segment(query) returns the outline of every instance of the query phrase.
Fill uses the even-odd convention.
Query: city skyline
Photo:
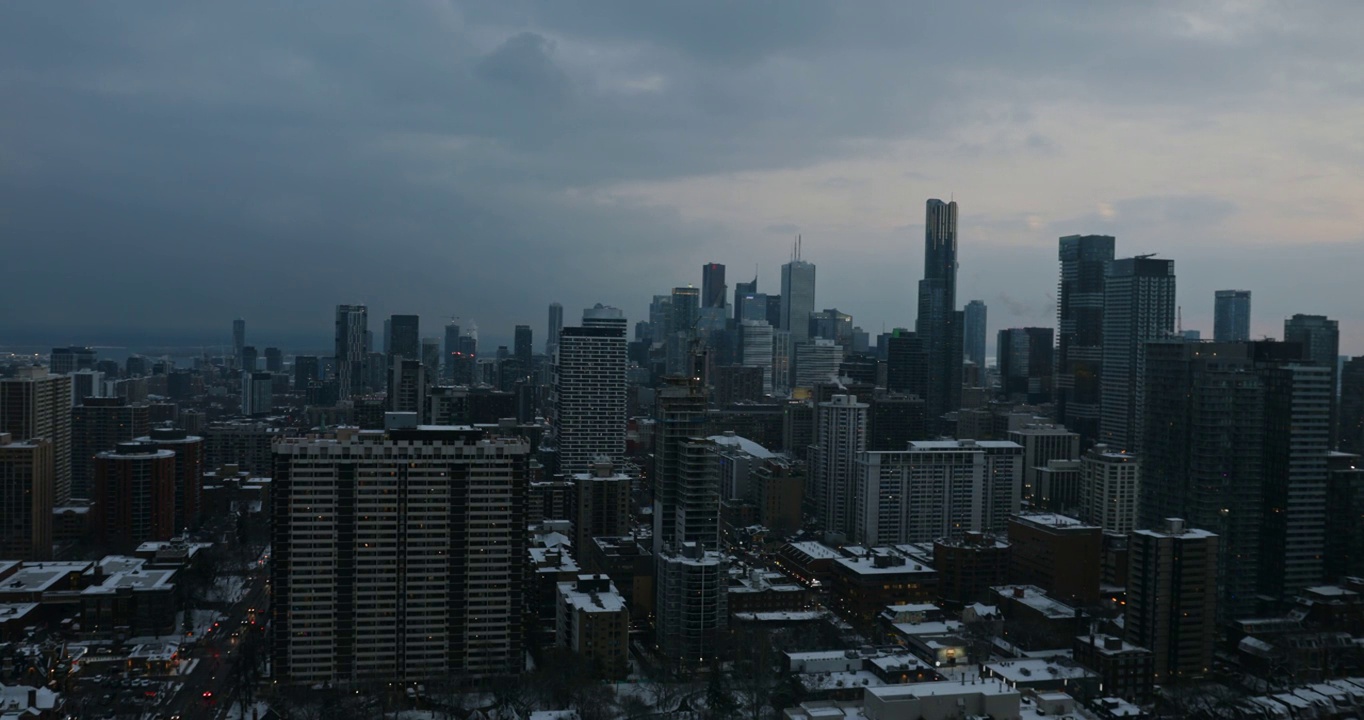
[[[352,72],[300,15],[276,9],[277,32],[264,31],[243,8],[96,11],[53,22],[44,6],[9,7],[3,46],[8,66],[37,69],[2,79],[25,108],[0,146],[8,158],[0,182],[11,198],[5,233],[43,241],[17,243],[9,260],[18,271],[0,299],[27,312],[4,318],[0,334],[19,339],[37,328],[60,327],[70,333],[137,322],[229,340],[225,319],[247,318],[253,340],[300,335],[325,339],[326,309],[335,302],[365,303],[375,314],[461,315],[502,336],[518,323],[536,324],[551,299],[573,308],[603,301],[637,319],[657,289],[701,282],[695,267],[709,261],[759,271],[760,287],[773,287],[791,237],[803,234],[806,258],[820,266],[820,293],[871,330],[907,325],[917,309],[896,287],[898,277],[921,277],[919,203],[936,195],[962,202],[959,296],[991,305],[990,329],[1039,325],[1054,316],[1053,245],[1062,234],[1112,234],[1130,251],[1179,260],[1184,325],[1211,335],[1213,291],[1238,286],[1256,293],[1252,337],[1275,336],[1282,320],[1298,312],[1340,318],[1344,352],[1364,353],[1364,311],[1351,301],[1351,268],[1364,258],[1354,198],[1362,191],[1344,129],[1359,100],[1337,70],[1360,56],[1344,29],[1359,6],[1322,4],[1287,16],[1272,8],[1026,10],[1003,5],[993,14],[938,7],[934,26],[972,28],[950,36],[958,52],[943,54],[901,7],[848,10],[821,5],[782,15],[779,34],[761,13],[726,7],[696,10],[703,26],[726,28],[723,42],[710,42],[658,8],[634,8],[595,30],[545,4],[512,9],[410,10],[374,19],[372,8],[341,4],[330,20],[339,27],[377,28],[410,37],[411,56]],[[771,74],[792,61],[822,69],[790,87],[772,87]],[[23,302],[72,274],[87,279],[81,289],[40,304]],[[1289,47],[1310,84],[1293,83],[1267,63]],[[1076,66],[1071,57],[1117,47],[1125,65]],[[841,100],[790,114],[793,101],[822,95]],[[53,243],[77,250],[58,265],[45,252]],[[1297,297],[1305,274],[1315,275],[1315,297]],[[335,83],[330,95],[297,92],[312,83]],[[717,99],[711,116],[689,110],[707,96]],[[261,62],[229,63],[229,46]],[[887,67],[920,67],[922,74],[888,76]],[[122,53],[124,45],[153,37],[140,54]],[[511,285],[536,289],[536,297],[500,293]],[[1084,39],[1060,53],[1057,35]],[[1176,88],[1161,80],[1175,70],[1187,80]],[[97,118],[74,133],[72,117]],[[923,102],[913,121],[901,109]],[[947,92],[935,79],[953,73]],[[451,92],[479,100],[455,104]]]

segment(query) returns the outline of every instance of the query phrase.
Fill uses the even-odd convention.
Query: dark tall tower
[[[532,368],[533,348],[532,331],[530,325],[516,325],[514,331],[514,338],[513,355],[520,366],[519,371],[524,377],[531,374]]]
[[[335,346],[334,353],[336,377],[338,381],[339,399],[348,399],[354,394],[361,394],[366,390],[367,378],[368,337],[367,308],[363,305],[338,305],[336,309],[335,330]]]
[[[726,298],[725,265],[716,263],[708,263],[703,266],[703,272],[701,300],[701,308],[725,308]]]
[[[1074,235],[1059,238],[1060,275],[1058,293],[1058,351],[1056,359],[1057,379],[1055,384],[1058,420],[1070,430],[1079,434],[1085,443],[1098,437],[1101,393],[1104,298],[1105,280],[1115,252],[1115,237],[1099,235]]]
[[[558,347],[559,337],[563,327],[563,305],[557,302],[549,304],[548,315],[548,322],[546,342],[546,355],[550,362],[553,362],[554,354]]]
[[[1246,290],[1217,290],[1215,294],[1214,340],[1220,342],[1245,341],[1250,339],[1251,292]]]
[[[1339,362],[1339,334],[1337,321],[1320,315],[1296,314],[1284,322],[1284,341],[1301,343],[1306,357],[1311,363],[1330,368],[1330,414],[1332,425],[1331,429],[1330,448],[1336,448],[1338,435],[1337,425],[1339,414],[1337,395],[1339,390],[1337,381]]]
[[[918,308],[916,334],[924,346],[927,362],[927,385],[925,398],[930,426],[940,426],[944,415],[959,408],[961,399],[964,317],[961,311],[956,310],[957,240],[957,203],[931,199],[926,204],[925,254],[924,278],[919,283]]]
[[[234,352],[233,356],[235,364],[240,368],[241,367],[242,353],[245,343],[246,324],[244,319],[240,319],[233,320],[233,344]]]
[[[998,334],[997,347],[997,366],[1001,384],[1000,392],[1012,400],[1035,404],[1050,402],[1054,371],[1053,360],[1053,328],[1021,328],[1001,329]]]
[[[461,326],[454,322],[450,322],[445,326],[443,348],[443,377],[447,380],[453,380],[456,364],[455,360],[460,350]]]
[[[407,359],[420,360],[421,356],[419,328],[419,317],[415,315],[391,315],[390,320],[390,330],[391,336],[388,351],[388,361],[391,366],[395,357],[400,356]]]
[[[987,323],[987,308],[984,302],[980,300],[973,300],[966,304],[964,311],[964,348],[966,358],[976,365],[979,370],[983,372],[985,367],[986,353]]]
[[[1131,451],[1138,447],[1143,399],[1145,351],[1146,343],[1172,335],[1175,327],[1176,303],[1174,261],[1141,256],[1113,261],[1105,282],[1103,328],[1103,374],[1101,384],[1100,437],[1112,448]]]
[[[258,363],[259,354],[255,346],[244,346],[241,350],[239,357],[241,364],[241,369],[247,373],[256,371]]]
[[[699,308],[701,292],[693,287],[677,287],[672,290],[670,305],[671,310],[670,327],[670,333],[690,333],[694,331],[700,316]]]
[[[757,278],[755,274],[754,279],[750,282],[738,282],[735,286],[733,318],[737,321],[744,320],[743,311],[744,298],[749,295],[757,293]]]
[[[1350,359],[1344,366],[1341,379],[1341,396],[1338,410],[1339,414],[1338,432],[1337,437],[1339,450],[1358,455],[1364,455],[1364,356],[1358,356]]]

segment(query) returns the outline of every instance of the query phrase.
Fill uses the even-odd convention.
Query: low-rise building
[[[857,556],[837,558],[833,564],[832,592],[835,607],[851,622],[870,626],[883,609],[890,605],[931,602],[937,595],[938,576],[935,569],[890,548],[876,548]]]
[[[1147,703],[1151,696],[1153,681],[1153,656],[1150,650],[1126,642],[1118,637],[1101,634],[1085,634],[1076,637],[1073,649],[1074,660],[1097,673],[1101,684],[1101,692],[1105,695],[1141,704]]]
[[[581,575],[571,582],[560,582],[557,587],[558,607],[556,630],[556,645],[569,649],[591,664],[598,677],[616,680],[624,679],[629,674],[629,615],[624,599],[606,575]]]

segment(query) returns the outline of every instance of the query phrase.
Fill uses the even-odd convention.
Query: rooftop
[[[1020,513],[1014,517],[1019,521],[1041,526],[1070,529],[1098,528],[1098,526],[1089,525],[1076,518],[1056,513]]]
[[[1035,610],[1052,619],[1066,619],[1075,617],[1075,609],[1046,595],[1045,591],[1038,587],[1030,585],[1007,585],[991,588],[1000,597],[1021,603]]]
[[[1015,659],[992,663],[985,665],[986,671],[1009,682],[1026,684],[1044,681],[1058,680],[1077,680],[1096,676],[1090,671],[1077,665],[1063,665],[1044,659]]]
[[[719,445],[738,449],[748,454],[761,459],[769,459],[777,456],[758,443],[749,439],[730,433],[718,435],[710,436],[707,439]]]
[[[26,565],[0,583],[0,592],[23,593],[45,592],[73,573],[83,573],[94,565],[89,562],[37,562]]]
[[[577,610],[592,613],[616,613],[625,611],[625,602],[613,583],[608,585],[609,589],[605,592],[582,592],[577,589],[577,582],[559,582],[558,591],[564,602]]]
[[[885,686],[868,688],[865,695],[892,701],[903,698],[973,695],[979,694],[997,696],[1019,695],[1019,693],[1002,682],[995,680],[984,679],[965,684],[960,681],[949,681]]]

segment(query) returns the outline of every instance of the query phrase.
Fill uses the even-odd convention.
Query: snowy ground
[[[265,715],[269,708],[267,704],[263,702],[257,702],[253,708],[248,708],[244,718],[242,714],[242,707],[240,703],[233,702],[229,708],[225,716],[226,720],[252,720]]]

